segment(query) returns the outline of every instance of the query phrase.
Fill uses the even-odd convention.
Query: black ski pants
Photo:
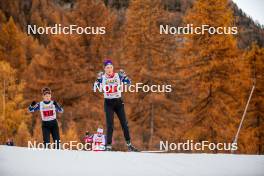
[[[43,139],[45,148],[47,148],[50,142],[50,135],[51,133],[54,143],[56,143],[56,148],[59,149],[60,147],[60,139],[58,123],[56,119],[49,121],[42,121],[42,127]]]
[[[127,142],[130,141],[130,137],[128,123],[126,117],[123,100],[120,98],[116,98],[112,99],[105,99],[104,104],[104,108],[106,116],[107,134],[107,144],[110,145],[112,144],[112,140],[114,124],[114,112],[118,116],[123,132],[125,139]]]

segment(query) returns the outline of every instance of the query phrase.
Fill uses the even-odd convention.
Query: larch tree
[[[87,127],[87,123],[91,124],[94,121],[103,121],[97,116],[102,116],[103,114],[100,107],[103,104],[98,103],[98,96],[93,96],[92,85],[96,77],[97,71],[101,71],[103,58],[107,56],[108,51],[111,46],[111,32],[114,21],[114,15],[106,8],[102,2],[90,2],[82,0],[77,0],[74,11],[67,10],[65,14],[58,10],[59,14],[49,15],[49,21],[44,22],[45,25],[54,22],[64,25],[76,24],[76,25],[84,27],[91,26],[93,31],[98,31],[98,27],[105,26],[106,34],[102,35],[60,35],[54,36],[50,35],[44,36],[49,39],[43,43],[47,44],[46,48],[42,48],[42,52],[36,52],[27,70],[25,75],[33,75],[30,77],[26,77],[26,97],[31,100],[36,99],[41,99],[40,91],[42,87],[49,86],[53,91],[54,99],[61,103],[64,106],[65,110],[61,120],[63,131],[70,120],[79,121],[79,127],[85,130]],[[33,8],[41,7],[39,3],[33,3]],[[53,4],[44,3],[45,6],[49,7]],[[34,19],[40,23],[44,20],[40,19]],[[96,13],[100,10],[100,14]]]
[[[103,98],[99,98],[103,94],[95,93],[93,91],[93,84],[96,79],[97,73],[103,69],[103,60],[106,58],[111,58],[112,54],[116,49],[119,45],[116,41],[114,37],[119,37],[114,35],[114,29],[116,21],[116,17],[115,13],[111,11],[111,9],[107,8],[102,1],[95,1],[77,0],[76,3],[75,10],[68,14],[73,18],[71,22],[83,27],[87,27],[88,26],[92,27],[95,32],[100,28],[105,27],[105,34],[91,35],[83,35],[80,37],[82,42],[82,46],[84,49],[83,59],[85,60],[86,82],[86,88],[83,90],[86,92],[86,96],[81,97],[76,101],[74,103],[73,112],[76,121],[78,119],[79,122],[77,126],[84,133],[88,129],[96,128],[96,124],[101,124],[105,123],[104,116],[104,111],[102,110],[103,102]],[[76,108],[78,108],[78,112],[74,110]]]
[[[31,100],[41,100],[41,92],[40,92],[43,87],[50,87],[53,93],[53,98],[64,106],[65,112],[62,116],[62,121],[68,120],[71,118],[75,117],[74,111],[71,109],[74,109],[74,104],[78,103],[78,100],[87,94],[87,90],[89,87],[87,84],[87,77],[86,66],[84,58],[84,49],[82,41],[78,35],[66,37],[67,36],[56,36],[51,38],[49,46],[44,50],[42,55],[36,55],[29,66],[27,70],[27,75],[32,75],[31,77],[27,77],[26,82],[27,91],[26,92],[27,98]]]
[[[159,25],[162,24],[162,20],[165,14],[161,1],[141,0],[136,0],[131,2],[127,12],[127,18],[124,29],[125,38],[124,39],[124,53],[123,58],[120,59],[120,64],[127,67],[127,71],[134,84],[137,83],[142,83],[147,86],[172,84],[173,74],[172,76],[173,68],[173,46],[175,43],[172,36],[160,34]],[[131,93],[129,104],[132,113],[130,113],[131,119],[137,123],[141,129],[142,137],[146,146],[153,146],[154,137],[154,133],[163,136],[162,132],[167,128],[169,119],[175,118],[173,111],[174,101],[169,99],[169,93],[157,93],[141,91],[135,95]]]
[[[16,134],[20,124],[24,122],[29,125],[29,121],[30,117],[28,113],[27,115],[27,111],[24,107],[24,103],[25,103],[23,95],[24,85],[26,85],[22,82],[18,84],[17,83],[16,71],[10,65],[10,64],[4,61],[0,61],[0,89],[1,93],[0,100],[0,127],[1,125],[0,131],[1,135],[0,141],[3,142],[9,137],[11,137],[15,135]]]
[[[232,142],[238,122],[242,103],[245,93],[243,87],[243,82],[240,77],[241,70],[242,61],[240,57],[235,36],[228,34],[210,34],[206,32],[203,34],[193,34],[185,35],[184,47],[183,51],[185,58],[185,75],[187,75],[186,80],[188,80],[189,87],[191,94],[185,98],[189,101],[186,106],[188,112],[191,116],[184,138],[198,140],[208,140],[212,142]],[[184,19],[185,24],[191,24],[195,27],[204,25],[208,25],[212,27],[231,27],[234,25],[232,12],[228,4],[228,0],[207,0],[209,1],[196,0],[193,6],[187,13]]]
[[[7,23],[4,23],[0,28],[0,59],[9,62],[12,67],[18,69],[21,71],[25,69],[26,63],[25,53],[22,45],[21,41],[23,37],[23,33],[17,27],[12,17],[11,16]]]
[[[245,119],[245,120],[241,129],[241,135],[239,136],[238,143],[241,151],[245,151],[249,153],[256,154],[264,154],[264,144],[263,140],[264,132],[263,134],[264,128],[264,98],[263,92],[264,84],[264,76],[263,72],[264,68],[264,48],[259,47],[256,43],[253,43],[249,50],[246,52],[244,57],[250,69],[250,74],[251,84],[256,84],[255,85],[255,89],[253,93]],[[252,86],[251,85],[248,88],[248,95]]]

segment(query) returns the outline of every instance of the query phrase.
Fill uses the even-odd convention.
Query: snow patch
[[[0,176],[70,176],[74,175],[79,176],[86,176],[90,175],[103,176],[134,176],[132,175],[141,176],[201,176],[264,176],[264,155],[243,155],[221,154],[184,154],[162,153],[145,153],[123,152],[105,152],[77,151],[55,150],[43,150],[31,149],[20,147],[16,147],[0,146]]]

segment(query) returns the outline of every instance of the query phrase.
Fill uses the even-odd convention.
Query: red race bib
[[[45,110],[47,111],[43,111],[43,115],[45,119],[46,118],[52,116],[53,116],[54,113],[53,110]]]
[[[107,86],[106,88],[106,92],[110,94],[111,93],[116,93],[118,90],[118,86],[116,85],[112,86]]]

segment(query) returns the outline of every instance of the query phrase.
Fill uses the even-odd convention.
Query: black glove
[[[120,77],[121,75],[122,80],[128,79],[127,78],[126,72],[122,69],[121,68],[119,72],[118,73]]]
[[[58,103],[55,101],[53,101],[53,104],[56,106],[58,106]]]
[[[36,105],[37,104],[36,101],[33,101],[30,106],[32,106],[32,107]]]

